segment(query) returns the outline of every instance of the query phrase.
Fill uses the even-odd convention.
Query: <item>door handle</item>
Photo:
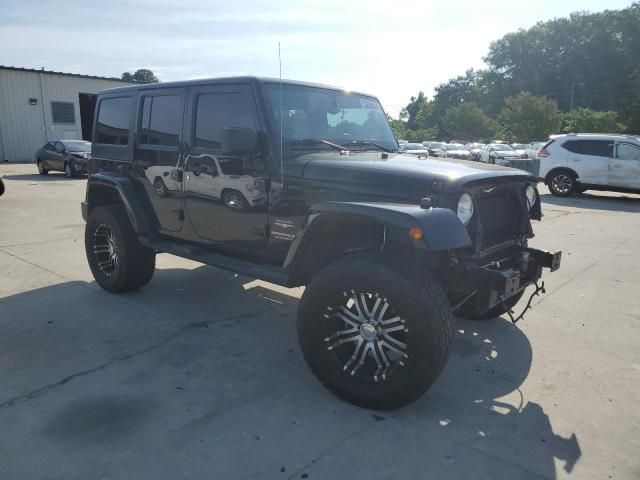
[[[616,164],[615,163],[614,168],[621,168],[624,167],[620,164]]]
[[[575,162],[579,162],[582,160],[579,158],[573,158],[573,161]]]

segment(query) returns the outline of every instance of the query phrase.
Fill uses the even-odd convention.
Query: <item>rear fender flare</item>
[[[134,184],[130,178],[123,174],[115,172],[98,172],[91,175],[88,180],[85,207],[83,205],[83,210],[88,215],[91,209],[106,203],[113,203],[104,201],[98,192],[103,189],[110,189],[114,195],[124,207],[133,227],[134,231],[139,234],[148,234],[153,232],[148,216],[139,197]]]

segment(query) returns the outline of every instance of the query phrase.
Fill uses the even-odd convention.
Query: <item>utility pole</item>
[[[574,86],[575,86],[574,82],[572,82],[571,87],[570,106],[569,111],[571,111],[573,110],[574,98]]]

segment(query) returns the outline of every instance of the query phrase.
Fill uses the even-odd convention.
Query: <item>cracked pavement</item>
[[[400,479],[430,478],[523,479],[634,479],[640,477],[640,346],[640,256],[640,196],[598,192],[561,200],[543,193],[544,221],[535,223],[534,247],[563,250],[563,268],[545,278],[547,294],[535,300],[533,309],[516,328],[503,318],[481,323],[457,319],[454,353],[441,378],[423,398],[406,408],[391,412],[372,412],[343,403],[324,390],[306,368],[296,341],[295,318],[300,289],[286,289],[167,255],[159,255],[156,276],[144,290],[124,295],[110,295],[95,285],[85,261],[80,203],[84,194],[85,179],[68,180],[61,175],[37,176],[34,165],[0,164],[7,190],[0,203],[0,479],[228,478],[237,479]]]

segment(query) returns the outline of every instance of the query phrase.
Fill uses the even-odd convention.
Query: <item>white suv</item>
[[[636,193],[640,193],[640,137],[628,135],[602,134],[569,134],[554,136],[538,153],[540,164],[540,177],[554,195],[563,197],[589,190],[603,190]]]

